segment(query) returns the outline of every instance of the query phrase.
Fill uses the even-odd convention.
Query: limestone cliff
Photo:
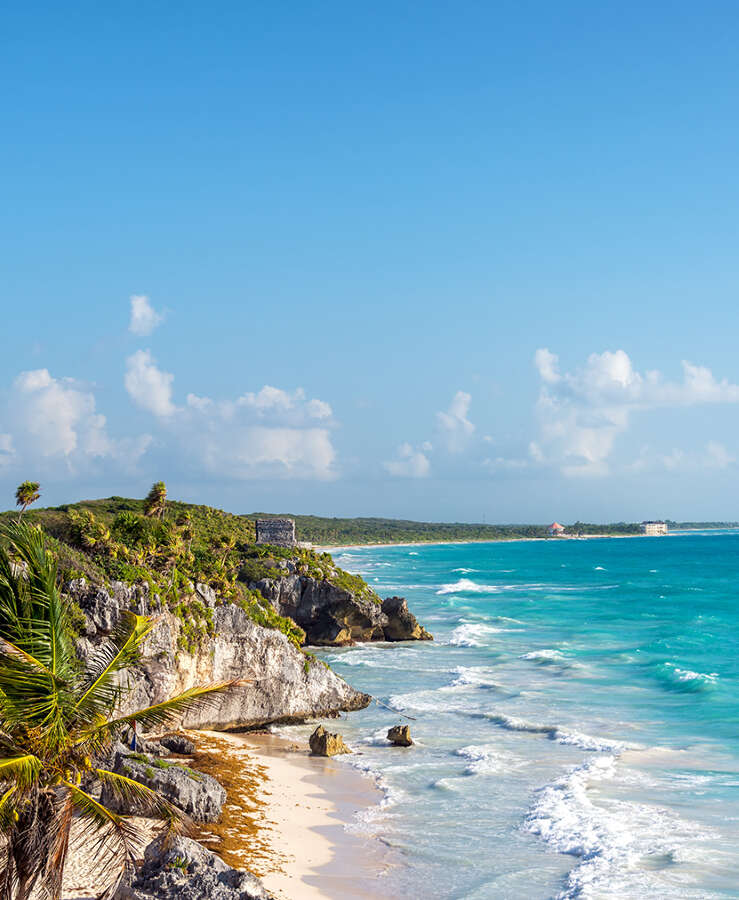
[[[113,581],[110,590],[95,586],[80,578],[66,585],[67,594],[81,607],[86,619],[85,632],[79,643],[81,653],[87,653],[113,629],[123,608],[155,615],[158,623],[145,642],[143,662],[135,669],[126,705],[130,710],[163,700],[194,685],[223,680],[244,679],[248,682],[215,698],[211,707],[187,713],[183,721],[184,727],[222,730],[253,727],[275,722],[285,722],[336,715],[340,711],[359,709],[369,704],[371,697],[353,689],[321,662],[303,654],[278,630],[263,627],[253,622],[237,604],[221,602],[212,589],[202,583],[196,586],[194,596],[184,601],[200,603],[206,612],[210,632],[197,648],[183,649],[182,632],[185,624],[143,585],[132,587]]]

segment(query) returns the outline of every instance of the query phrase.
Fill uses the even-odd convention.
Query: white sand
[[[265,777],[260,799],[267,800],[259,836],[268,844],[267,860],[262,859],[259,874],[267,888],[282,900],[351,900],[370,896],[362,885],[388,866],[383,849],[376,842],[348,834],[343,828],[356,811],[379,802],[380,795],[372,782],[340,760],[310,757],[305,746],[292,744],[274,735],[261,733],[223,734],[205,733],[209,737],[229,740],[236,753],[244,752],[261,767]]]

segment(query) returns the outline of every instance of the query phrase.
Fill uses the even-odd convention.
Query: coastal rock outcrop
[[[393,597],[383,601],[376,597],[362,596],[325,580],[318,580],[309,576],[292,573],[278,578],[264,578],[251,585],[271,602],[276,612],[291,619],[305,631],[307,644],[337,646],[370,641],[432,640],[432,635],[420,626],[408,608],[404,598]]]
[[[319,756],[329,757],[342,754],[348,754],[352,752],[345,743],[341,735],[337,733],[331,733],[327,731],[320,724],[312,734],[309,739],[309,744],[312,755]]]
[[[195,743],[182,735],[177,734],[165,735],[158,742],[168,750],[179,755],[188,756],[195,752]]]
[[[410,734],[410,727],[407,725],[398,725],[389,729],[387,733],[387,738],[393,745],[407,747],[412,745],[413,741]]]
[[[273,900],[259,879],[250,873],[230,867],[218,856],[194,840],[177,836],[165,844],[161,838],[146,846],[143,865],[130,885],[122,885],[115,896],[115,900]]]
[[[115,755],[113,771],[143,784],[180,809],[196,822],[214,822],[220,818],[223,805],[226,800],[226,792],[216,779],[211,776],[159,758],[148,757],[144,754],[119,750]],[[137,807],[135,800],[126,798],[125,802],[105,784],[102,791],[101,801],[108,809],[128,815],[144,814],[147,810]]]
[[[393,596],[384,599],[382,603],[382,612],[387,616],[388,622],[384,629],[385,639],[389,641],[420,640],[433,640],[432,634],[419,624],[416,618],[408,608],[406,598]]]
[[[329,717],[344,711],[364,708],[372,700],[369,696],[353,689],[329,668],[306,656],[279,631],[257,625],[237,604],[221,601],[210,587],[200,584],[195,586],[192,598],[204,610],[211,634],[195,648],[182,642],[185,624],[175,613],[162,605],[156,595],[150,597],[146,586],[131,587],[115,581],[109,590],[89,584],[85,579],[75,579],[65,586],[66,593],[80,606],[87,619],[84,637],[78,641],[78,651],[84,658],[93,653],[96,645],[110,633],[124,609],[156,613],[156,625],[144,642],[142,662],[133,670],[132,687],[124,702],[124,711],[131,711],[166,699],[191,687],[212,682],[239,680],[243,682],[185,714],[181,722],[184,728],[223,730],[254,727],[270,723]]]

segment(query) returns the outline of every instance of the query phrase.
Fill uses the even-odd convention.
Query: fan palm
[[[21,507],[18,519],[20,523],[23,514],[28,506],[40,498],[40,492],[39,494],[40,485],[38,482],[24,481],[17,487],[15,495],[16,499],[16,505]]]
[[[152,486],[144,502],[145,515],[152,518],[162,519],[166,510],[167,489],[164,481],[157,481]]]
[[[99,764],[121,731],[135,722],[146,728],[167,725],[182,712],[212,699],[213,692],[225,689],[227,684],[193,688],[171,699],[125,716],[119,710],[126,691],[125,672],[138,661],[141,643],[155,625],[153,619],[126,612],[108,641],[97,648],[83,665],[77,658],[66,607],[58,586],[56,560],[46,547],[42,530],[21,522],[7,526],[1,534],[11,549],[0,548],[0,866],[0,899],[26,900],[34,889],[50,900],[59,900],[72,820],[77,818],[83,839],[92,843],[97,860],[105,865],[113,890],[143,840],[130,820],[106,808],[88,791],[88,782],[103,782],[118,796],[161,820],[163,829],[176,829],[184,815],[147,787]]]

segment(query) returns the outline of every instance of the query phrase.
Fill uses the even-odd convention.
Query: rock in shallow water
[[[184,837],[173,837],[165,847],[161,838],[147,845],[144,863],[137,876],[130,886],[121,885],[114,900],[273,900],[259,879],[250,873],[231,868],[218,856],[197,842]]]
[[[389,729],[387,735],[388,740],[394,745],[407,747],[413,744],[410,733],[410,726],[406,725],[398,725]]]
[[[422,640],[433,640],[432,634],[419,624],[416,618],[408,608],[406,598],[393,596],[385,598],[382,603],[382,610],[388,621],[384,628],[385,639],[389,641]]]
[[[310,737],[309,742],[312,755],[330,757],[335,755],[351,753],[352,752],[344,742],[342,736],[336,733],[327,732],[323,727],[319,725]]]

